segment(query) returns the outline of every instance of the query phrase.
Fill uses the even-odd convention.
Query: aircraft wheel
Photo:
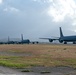
[[[73,42],[73,44],[76,44],[76,42]]]
[[[65,42],[64,40],[64,44],[67,44],[66,40]]]

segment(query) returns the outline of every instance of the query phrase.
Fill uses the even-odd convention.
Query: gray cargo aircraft
[[[22,44],[29,44],[30,42],[30,40],[29,39],[25,39],[24,41],[23,36],[23,34],[21,34],[21,41],[17,43]]]
[[[55,40],[59,40],[60,44],[61,43],[67,44],[67,42],[73,42],[73,44],[76,44],[76,36],[65,36],[63,35],[61,27],[60,28],[60,37],[56,38],[52,39],[54,38],[39,38],[42,39],[48,39],[50,41],[48,42],[53,42]]]

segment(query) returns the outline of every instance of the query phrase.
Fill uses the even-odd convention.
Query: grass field
[[[5,66],[16,68],[24,68],[28,67],[41,66],[48,67],[55,66],[53,67],[58,66],[68,66],[76,68],[76,45],[57,45],[47,44],[49,45],[45,44],[41,44],[35,45],[30,44],[28,45],[0,45],[0,65]]]

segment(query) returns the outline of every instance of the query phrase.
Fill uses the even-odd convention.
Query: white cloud
[[[18,12],[19,12],[19,9],[12,7],[8,7],[3,10],[6,12],[15,12],[13,13]]]
[[[52,16],[53,17],[53,21],[58,22],[63,21],[64,20],[66,16],[72,18],[72,19],[76,18],[76,4],[74,0],[49,0],[50,4],[51,2],[49,9],[48,7],[48,12],[49,16]]]
[[[41,3],[51,2],[53,0],[33,0],[33,1]]]
[[[38,0],[34,0],[32,1],[36,1]]]
[[[73,24],[76,24],[75,22],[76,20],[75,21],[74,19],[76,19],[76,4],[75,0],[33,0],[33,1],[41,3],[49,3],[50,4],[49,7],[47,7],[46,11],[47,9],[47,14],[52,17],[54,22],[61,22],[65,20],[65,18],[68,18],[72,19],[72,22],[74,20],[74,22]]]
[[[73,31],[76,32],[76,30]]]
[[[73,29],[70,29],[68,30],[76,33],[76,31],[75,26]]]
[[[0,4],[2,4],[3,0],[0,0]]]
[[[43,2],[52,2],[54,0],[34,0],[32,1]]]

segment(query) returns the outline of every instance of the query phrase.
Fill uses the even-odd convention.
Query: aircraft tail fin
[[[61,27],[60,28],[60,37],[63,37],[63,35]]]
[[[21,41],[23,41],[23,34],[21,34]]]

